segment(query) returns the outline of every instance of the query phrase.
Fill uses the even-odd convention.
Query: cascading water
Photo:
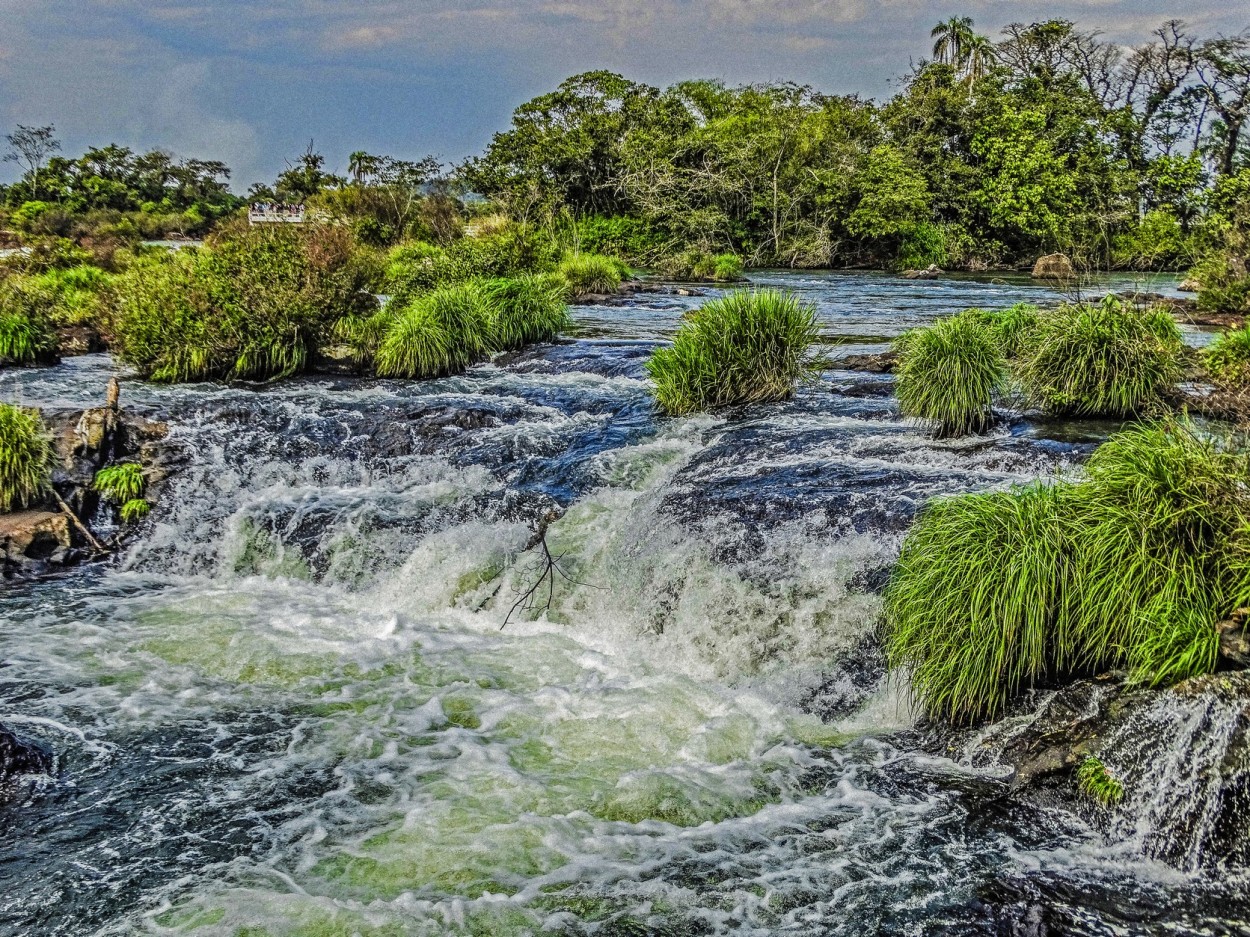
[[[1243,908],[1219,889],[1080,830],[1002,804],[995,780],[909,751],[887,734],[910,724],[908,708],[870,650],[881,579],[918,504],[937,493],[1005,485],[1081,461],[1099,428],[1011,426],[984,439],[936,444],[899,419],[887,378],[832,372],[787,403],[712,417],[656,420],[641,361],[695,301],[667,297],[654,303],[579,311],[583,338],[485,364],[456,379],[423,383],[305,379],[259,389],[126,387],[131,407],[166,415],[187,459],[138,542],[118,563],[12,591],[3,600],[0,720],[56,749],[56,776],[25,782],[0,809],[0,934],[418,935],[423,934],[1019,934],[1042,916],[1053,933],[1234,932]],[[779,275],[776,280],[817,300],[828,333],[864,351],[911,323],[970,305],[1000,305],[1040,293],[1028,285]],[[100,388],[111,363],[99,356],[20,376],[25,401],[79,406]],[[556,510],[546,540],[561,569],[542,614],[506,614],[541,571],[526,545],[539,518]]]

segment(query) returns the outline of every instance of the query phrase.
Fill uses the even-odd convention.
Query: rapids
[[[700,299],[646,294],[623,306],[578,308],[572,340],[496,359],[456,378],[426,383],[310,377],[261,388],[124,386],[127,407],[169,421],[186,461],[133,547],[116,562],[6,591],[0,601],[0,721],[56,751],[56,775],[25,780],[0,807],[0,934],[388,935],[408,934],[739,935],[1246,933],[1245,882],[1179,871],[1049,814],[1006,805],[997,778],[908,750],[908,702],[885,676],[871,639],[885,573],[916,508],[934,494],[1006,485],[1078,465],[1111,426],[1007,422],[986,438],[936,443],[900,419],[888,376],[828,371],[787,403],[679,420],[656,417],[642,362]],[[816,300],[832,353],[877,351],[904,328],[965,307],[1056,298],[1027,279],[956,278],[916,283],[874,274],[776,274],[755,278]],[[5,374],[5,396],[56,409],[94,403],[115,365],[91,355],[50,369]],[[539,572],[525,546],[535,522],[554,507],[566,511],[547,534],[561,567],[545,614],[506,614]]]

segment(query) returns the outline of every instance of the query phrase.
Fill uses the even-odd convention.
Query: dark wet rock
[[[897,364],[897,355],[893,350],[877,354],[857,354],[847,355],[832,359],[829,363],[829,368],[836,370],[852,370],[865,371],[873,373],[893,373]]]
[[[1034,278],[1067,279],[1073,278],[1076,273],[1074,265],[1069,257],[1061,253],[1055,253],[1039,257],[1032,268],[1031,274]]]
[[[53,764],[52,754],[38,744],[23,740],[0,722],[0,784],[12,777],[29,774],[45,774],[51,771]]]
[[[998,766],[1006,771],[1009,794],[1025,803],[1073,813],[1115,841],[1131,841],[1149,855],[1187,870],[1217,864],[1250,865],[1250,672],[1231,670],[1192,679],[1170,688],[1154,689],[1132,685],[1119,673],[1075,681],[1054,692],[1038,692],[991,726],[959,730],[933,730],[928,740],[932,749],[980,766]],[[1079,791],[1075,770],[1092,755],[1124,786],[1124,799],[1117,805],[1101,806]],[[1245,654],[1245,639],[1230,625],[1228,654]]]
[[[887,678],[887,669],[884,651],[879,640],[873,635],[868,635],[838,660],[834,668],[822,675],[821,681],[799,700],[800,708],[827,723],[849,716],[862,706]]]
[[[904,279],[917,280],[933,280],[938,278],[943,275],[944,271],[936,265],[931,265],[924,269],[914,269],[906,270],[899,275]]]

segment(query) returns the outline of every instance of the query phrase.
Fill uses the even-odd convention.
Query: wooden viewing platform
[[[254,224],[286,223],[301,224],[305,222],[305,210],[303,205],[292,205],[268,203],[254,203],[249,208],[249,223]]]

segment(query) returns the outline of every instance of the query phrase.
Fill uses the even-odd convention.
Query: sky
[[[0,133],[19,125],[54,124],[66,155],[110,141],[143,150],[158,147],[180,156],[225,160],[234,170],[232,187],[241,192],[253,181],[269,181],[313,141],[332,169],[343,172],[350,152],[358,149],[408,158],[434,154],[450,162],[481,151],[517,105],[579,72],[603,68],[658,86],[689,78],[719,78],[735,84],[790,79],[829,92],[887,98],[912,62],[929,54],[931,26],[951,15],[971,15],[978,31],[994,37],[1005,24],[1063,17],[1127,45],[1145,40],[1159,22],[1180,17],[1199,35],[1233,34],[1250,27],[1250,11],[1241,0],[1056,0],[967,0],[957,3],[904,0],[387,0],[0,0]],[[0,164],[0,181],[12,181],[16,168]]]

